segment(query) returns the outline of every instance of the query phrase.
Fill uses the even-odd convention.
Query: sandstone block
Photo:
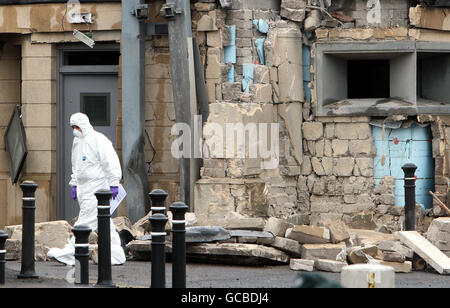
[[[339,244],[306,244],[302,245],[302,259],[314,260],[321,259],[336,260],[337,256],[342,250],[345,245],[341,243]]]
[[[22,243],[20,239],[7,239],[5,243],[5,247],[6,253],[5,259],[8,261],[17,260],[21,259],[21,255]]]
[[[264,230],[272,233],[276,236],[281,236],[281,237],[285,236],[286,230],[289,228],[293,227],[293,224],[286,222],[285,220],[273,217],[270,217],[267,221],[265,225]]]
[[[212,32],[207,32],[206,38],[207,36],[207,45],[211,47],[220,48],[224,47],[223,46],[223,42],[222,31],[210,31]]]
[[[203,15],[199,21],[198,22],[197,27],[197,31],[205,32],[210,31],[217,31],[216,21],[212,16],[208,15]]]
[[[225,228],[228,229],[254,230],[263,230],[265,223],[263,218],[246,217],[240,214],[235,212],[232,212],[228,214],[226,221]]]
[[[362,140],[370,138],[371,134],[370,124],[366,123],[336,123],[335,128],[335,134],[338,139],[342,139],[353,140],[361,139]]]
[[[335,158],[333,161],[333,174],[337,176],[349,176],[353,175],[353,171],[355,163],[355,162],[354,158],[348,157],[344,157],[340,158]]]
[[[373,258],[377,255],[378,251],[378,250],[377,246],[373,245],[366,245],[368,246],[364,246],[354,247],[350,248],[350,252],[348,254],[348,259],[349,263],[354,264],[364,263],[368,263],[369,259],[367,256],[369,256]]]
[[[384,261],[391,262],[396,262],[401,263],[405,262],[405,256],[398,252],[383,252],[382,256],[382,260]]]
[[[274,242],[269,245],[273,247],[287,253],[288,254],[295,257],[300,257],[301,255],[301,245],[297,241],[281,237],[275,237],[275,238]]]
[[[306,10],[302,9],[297,9],[283,8],[282,6],[280,13],[280,15],[290,20],[294,21],[301,22],[305,19],[306,15]]]
[[[354,156],[365,155],[371,155],[373,151],[373,141],[370,139],[366,140],[352,140],[351,139],[349,148],[350,152],[350,155]]]
[[[334,220],[324,223],[324,225],[330,230],[331,242],[333,243],[337,243],[342,242],[347,240],[351,237],[350,236],[348,228],[344,222],[340,220]]]
[[[307,271],[312,272],[314,269],[314,260],[295,259],[291,259],[290,261],[290,265],[289,265],[291,270],[300,271]]]
[[[226,82],[222,84],[222,87],[223,99],[227,101],[238,101],[240,98],[242,94],[242,86],[240,82],[230,83],[231,82]]]
[[[345,262],[331,260],[321,259],[317,259],[319,260],[315,260],[314,267],[318,270],[328,272],[340,273],[341,272],[343,267],[347,266],[349,265]]]
[[[306,1],[304,0],[282,0],[281,2],[281,6],[282,8],[299,9],[305,9],[306,7]]]
[[[51,222],[35,223],[35,239],[36,245],[42,245],[43,247],[54,248],[63,248],[67,244],[69,240],[72,235],[71,229],[72,229],[71,225],[66,221],[55,221]],[[4,231],[8,233],[9,239],[16,240],[22,240],[22,225],[17,225],[13,226],[6,226]]]
[[[333,139],[331,143],[333,154],[335,157],[342,156],[346,155],[348,153],[349,145],[349,141],[347,140]]]
[[[307,140],[317,140],[323,137],[323,124],[319,122],[304,122],[302,127],[303,131],[304,138]]]
[[[330,230],[326,228],[322,227],[314,226],[303,225],[299,225],[292,228],[287,229],[285,237],[291,239],[298,241],[299,243],[306,244],[329,243],[331,239]]]
[[[270,83],[270,77],[269,68],[268,66],[260,65],[255,65],[254,68],[254,83],[259,84],[266,84]]]
[[[272,85],[268,84],[254,84],[250,86],[250,91],[253,95],[253,102],[256,103],[268,103],[272,102]]]
[[[408,273],[412,272],[412,262],[410,261],[400,262],[402,263],[396,262],[391,262],[379,260],[373,260],[372,263],[375,264],[383,265],[392,267],[396,273]]]
[[[215,9],[216,8],[216,4],[214,3],[208,3],[196,2],[194,5],[194,6],[197,11],[204,12],[211,11]]]

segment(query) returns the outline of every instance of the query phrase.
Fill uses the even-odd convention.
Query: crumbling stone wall
[[[370,122],[374,118],[360,115],[316,117],[317,104],[316,81],[318,77],[314,65],[316,42],[380,42],[442,37],[442,33],[437,34],[409,28],[408,1],[322,1],[310,0],[306,1],[280,0],[280,10],[257,8],[223,7],[217,2],[206,0],[195,3],[194,23],[205,65],[211,112],[207,123],[244,122],[279,123],[280,157],[278,168],[268,170],[261,168],[259,160],[229,158],[220,156],[205,160],[201,173],[202,178],[196,185],[197,203],[194,208],[201,224],[215,223],[226,226],[231,218],[236,219],[236,215],[229,216],[231,211],[243,219],[264,219],[272,215],[295,224],[323,225],[326,221],[340,219],[350,227],[390,232],[402,230],[404,222],[404,209],[395,205],[394,178],[386,177],[375,187],[373,166],[376,153]],[[433,138],[433,156],[436,160],[436,193],[443,202],[447,201],[448,187],[449,131],[446,117],[439,116],[421,117],[412,117],[422,123],[431,123]],[[433,210],[424,212],[417,208],[417,228],[424,232],[435,215],[444,215],[435,201]],[[225,49],[230,46],[229,28],[236,24],[236,62],[226,63]],[[304,46],[309,46],[311,61],[307,77],[302,74],[302,51]],[[249,91],[245,91],[248,64],[255,64]],[[264,37],[264,64],[254,43]],[[269,31],[263,34],[259,29],[259,18],[268,23]],[[263,197],[256,203],[251,197],[255,192]],[[250,179],[257,189],[248,185]],[[311,99],[305,94],[310,91]]]
[[[301,213],[297,208],[304,205],[298,201],[297,182],[303,157],[302,138],[301,134],[303,90],[302,86],[302,34],[298,25],[287,21],[282,21],[278,11],[259,6],[253,8],[225,9],[206,1],[194,4],[197,13],[193,13],[194,28],[206,66],[205,75],[210,101],[210,116],[207,123],[221,124],[223,128],[228,123],[241,123],[245,125],[253,123],[279,123],[280,150],[279,165],[274,169],[262,169],[262,158],[229,157],[217,150],[208,148],[203,154],[212,154],[212,158],[204,158],[204,165],[201,171],[202,178],[197,184],[196,190],[197,202],[195,210],[200,223],[213,223],[227,226],[239,217],[248,224],[251,218],[255,223],[261,218],[272,216],[289,218]],[[235,48],[235,58],[226,63],[226,48]],[[263,58],[257,47],[256,40],[265,40]],[[267,24],[268,30],[260,29]],[[205,141],[209,135],[204,131]],[[249,151],[248,144],[245,151]]]
[[[163,189],[169,194],[168,203],[170,203],[178,201],[179,189],[179,179],[178,160],[172,156],[170,146],[175,137],[171,135],[171,128],[175,123],[175,115],[173,93],[171,81],[169,45],[167,36],[156,35],[147,37],[145,49],[145,100],[146,104],[145,127],[146,134],[145,147],[145,157],[148,168],[149,183],[151,184],[150,190],[158,188]]]

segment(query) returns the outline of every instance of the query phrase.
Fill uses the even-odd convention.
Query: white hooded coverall
[[[95,193],[101,190],[110,190],[111,185],[118,187],[122,174],[120,163],[119,159],[111,142],[106,136],[94,130],[85,114],[77,113],[71,116],[70,123],[71,127],[75,125],[81,128],[82,132],[81,136],[74,138],[72,149],[72,173],[69,185],[73,186],[77,186],[77,198],[80,208],[80,212],[75,225],[86,225],[96,232],[98,223],[97,212],[97,207],[98,203]],[[110,221],[111,241],[111,257],[112,265],[119,265],[125,263],[126,259],[121,243],[120,237],[112,220]],[[74,245],[75,241],[74,235],[69,241],[63,249],[53,248],[48,252],[48,256],[68,265],[75,265],[75,260],[74,255],[75,249]]]

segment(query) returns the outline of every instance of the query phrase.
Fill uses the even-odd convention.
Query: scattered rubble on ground
[[[255,230],[255,224],[249,221],[249,229],[240,221],[235,224],[241,226],[243,230],[229,230],[225,228],[216,226],[198,226],[186,228],[187,250],[188,260],[216,263],[240,264],[244,265],[277,264],[288,264],[292,270],[340,272],[343,267],[350,264],[367,263],[387,265],[393,267],[396,272],[408,273],[413,270],[413,257],[421,259],[413,247],[402,241],[397,232],[393,234],[383,233],[371,230],[351,229],[344,224],[337,220],[326,223],[322,226],[304,225],[295,225],[279,218],[271,217],[265,221],[265,225],[259,230]],[[446,227],[450,232],[450,219],[444,218],[438,218],[431,225],[426,235],[444,248],[442,237],[445,237]],[[136,258],[142,260],[149,260],[151,249],[151,240],[141,241],[131,241],[127,246],[130,253],[130,258]],[[170,235],[168,238],[168,245],[167,254],[171,253]]]
[[[401,231],[390,234],[370,230],[352,229],[337,221],[320,226],[306,225],[295,225],[279,218],[269,217],[258,229],[252,220],[237,221],[234,225],[239,225],[243,229],[228,229],[218,226],[198,226],[195,214],[189,212],[187,216],[186,240],[187,261],[241,265],[289,265],[293,271],[322,271],[339,273],[345,265],[364,263],[381,264],[393,267],[395,272],[408,273],[412,271],[417,258],[427,264],[427,269],[432,269],[441,274],[450,274],[450,245],[447,241],[450,237],[450,217],[441,217],[433,220],[427,232],[422,235],[417,232]],[[113,220],[120,235],[129,260],[147,261],[151,259],[151,228],[146,220],[142,219],[132,225],[127,217],[118,217]],[[53,221],[55,222],[37,223],[35,227],[36,232],[35,257],[37,261],[47,261],[46,254],[50,247],[63,247],[71,236],[71,225],[65,221]],[[6,243],[6,260],[21,260],[22,225],[5,227],[9,237]],[[98,258],[97,243],[97,234],[93,231],[89,241],[92,260],[96,263]],[[166,250],[169,260],[172,251],[171,232],[171,223],[166,225],[167,238]],[[247,227],[244,222],[250,223]]]

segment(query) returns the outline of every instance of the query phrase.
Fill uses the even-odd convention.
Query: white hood
[[[82,131],[82,135],[84,136],[88,134],[94,130],[93,126],[90,123],[88,116],[82,113],[76,113],[71,116],[70,121],[70,126],[76,125],[76,126],[80,127]]]

